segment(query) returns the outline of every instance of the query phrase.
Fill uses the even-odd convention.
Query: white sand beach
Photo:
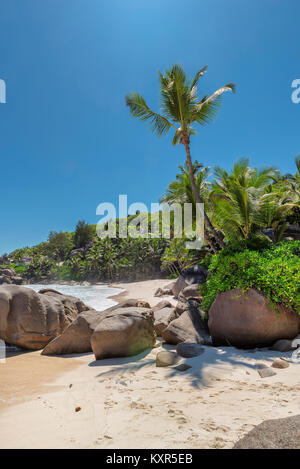
[[[255,368],[255,362],[271,364],[274,358],[281,356],[290,361],[291,352],[283,354],[265,349],[261,351],[243,351],[228,347],[217,348],[205,346],[205,352],[197,357],[183,360],[192,367],[184,372],[169,368],[157,368],[154,363],[157,352],[162,349],[175,350],[172,346],[162,345],[134,357],[94,361],[93,353],[56,357],[41,356],[39,350],[8,357],[5,364],[0,364],[0,448],[210,448],[229,448],[256,425],[265,420],[300,414],[300,364],[291,363],[287,369],[275,369],[277,375],[262,379]],[[168,283],[166,279],[115,285],[128,291],[117,299],[140,298],[149,301],[151,307],[161,300],[153,296],[156,289]]]

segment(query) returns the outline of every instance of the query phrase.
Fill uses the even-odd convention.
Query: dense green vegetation
[[[297,170],[296,174],[283,176],[275,168],[265,168],[261,170],[250,167],[247,159],[238,161],[230,173],[217,167],[212,173],[215,177],[210,179],[210,168],[203,168],[196,161],[193,166],[194,175],[199,195],[225,246],[216,257],[209,243],[205,243],[201,250],[186,249],[186,238],[178,239],[174,237],[173,214],[171,214],[171,239],[157,238],[150,238],[101,239],[97,237],[95,225],[89,225],[83,221],[78,222],[74,232],[51,232],[47,241],[30,248],[28,247],[14,251],[9,256],[17,271],[33,281],[44,280],[85,280],[96,281],[133,280],[157,277],[161,274],[172,277],[178,276],[185,268],[200,262],[210,266],[210,272],[217,272],[216,265],[222,266],[223,274],[235,282],[231,269],[240,262],[240,270],[245,270],[245,266],[249,265],[249,286],[260,281],[265,283],[257,284],[266,290],[266,277],[272,273],[272,266],[265,254],[266,250],[277,246],[280,241],[288,239],[285,231],[289,223],[297,224],[299,213],[299,158],[296,158]],[[187,166],[180,166],[175,181],[171,182],[162,198],[161,202],[196,203],[189,176]],[[220,288],[233,287],[229,280],[220,280],[218,272],[214,282],[210,274],[209,287],[205,294],[204,307],[208,308]],[[275,293],[276,281],[269,280],[273,286],[269,293],[275,302],[279,300],[287,304],[284,294]],[[288,243],[283,243],[280,251],[273,249],[273,256],[281,255],[286,258],[282,265],[282,269],[288,268],[286,263],[288,258],[283,252],[285,245],[287,250],[291,249]],[[259,280],[251,273],[255,265],[265,271],[265,277]],[[247,288],[247,277],[238,275],[241,287]],[[144,216],[150,233],[151,225],[151,216],[147,212]],[[296,307],[295,298],[290,296],[290,307]],[[162,226],[160,214],[156,214],[161,231]],[[127,220],[129,224],[137,215],[130,215]],[[293,290],[285,288],[286,295]],[[116,223],[118,235],[119,219]],[[269,237],[265,236],[263,232],[267,232]],[[17,266],[17,262],[25,264]],[[257,262],[257,255],[261,260]]]
[[[248,159],[241,159],[235,163],[230,173],[217,166],[211,173],[208,167],[204,168],[196,161],[193,166],[194,177],[201,202],[205,204],[205,209],[217,230],[226,243],[239,239],[248,239],[255,234],[267,229],[271,229],[274,242],[279,242],[283,237],[288,224],[299,224],[300,190],[300,157],[296,157],[297,172],[293,175],[281,175],[279,171],[274,168],[251,168]],[[187,168],[180,166],[180,173],[176,176],[176,180],[170,183],[161,201],[172,203],[177,202],[184,204],[185,202],[196,203],[192,190]],[[215,176],[209,181],[210,174]]]
[[[29,257],[32,261],[27,265],[15,267],[15,264],[10,265],[33,281],[47,280],[74,280],[81,281],[85,280],[94,281],[133,280],[157,277],[161,275],[161,258],[166,248],[169,244],[169,240],[160,238],[148,239],[138,238],[112,239],[108,238],[100,239],[96,236],[95,226],[79,222],[74,233],[63,232],[59,233],[51,232],[47,241],[31,248],[19,249],[11,253],[9,257],[18,261]],[[132,220],[132,215],[127,220]]]

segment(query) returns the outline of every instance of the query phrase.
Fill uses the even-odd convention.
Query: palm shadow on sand
[[[164,379],[171,379],[183,377],[188,379],[189,384],[196,389],[205,386],[211,386],[215,379],[223,379],[231,375],[232,371],[237,368],[243,368],[245,371],[250,370],[256,370],[255,360],[273,360],[276,353],[266,350],[257,353],[253,364],[249,363],[250,352],[229,347],[216,348],[211,346],[203,346],[205,350],[203,354],[197,357],[180,360],[192,367],[185,371],[180,371],[173,367],[167,367],[163,368],[168,372]],[[132,374],[137,372],[143,368],[148,367],[155,370],[155,357],[146,358],[154,349],[145,351],[135,356],[129,357],[104,359],[91,362],[89,366],[105,367],[109,366],[114,368],[100,373],[95,377],[102,379],[116,377],[128,373]],[[165,344],[156,351],[165,350],[174,351],[176,347]]]

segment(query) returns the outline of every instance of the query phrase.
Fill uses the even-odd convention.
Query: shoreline
[[[256,425],[266,420],[292,416],[300,413],[300,399],[299,364],[290,363],[289,369],[276,370],[276,375],[263,379],[259,375],[255,366],[256,362],[270,365],[275,357],[282,356],[290,360],[290,353],[281,354],[265,349],[258,351],[248,351],[227,347],[204,347],[204,354],[184,360],[191,368],[184,372],[169,368],[155,367],[156,353],[162,350],[176,351],[175,346],[161,344],[136,356],[95,361],[93,352],[59,356],[42,356],[39,351],[8,355],[7,364],[0,364],[0,448],[108,448],[112,449],[133,448],[184,448],[189,449],[230,448]],[[176,301],[171,297],[153,297],[156,289],[165,285],[166,278],[140,282],[116,283],[109,285],[126,290],[110,299],[120,302],[127,298],[145,299],[152,306],[163,299]]]
[[[62,374],[67,373],[81,365],[79,359],[82,354],[76,354],[60,356],[47,356],[41,355],[41,350],[33,351],[19,349],[15,351],[8,351],[6,355],[6,361],[5,365],[0,363],[0,413],[7,408],[26,401],[38,395],[47,394],[53,391],[56,381]],[[123,289],[124,291],[115,295],[107,296],[117,304],[126,299],[133,297],[131,293],[136,293],[136,286],[145,282],[129,282],[125,284],[105,284],[105,286],[112,288]],[[154,282],[165,283],[165,279],[159,279]],[[153,280],[146,281],[150,288]],[[93,358],[93,352],[86,353]],[[157,286],[152,288],[153,293]],[[127,291],[123,286],[127,285]],[[160,301],[161,297],[156,299]]]
[[[147,280],[136,282],[118,282],[109,284],[110,287],[113,288],[123,289],[124,291],[116,295],[109,296],[109,298],[119,303],[126,300],[131,299],[135,299],[147,301],[150,305],[152,307],[159,303],[160,301],[165,300],[169,301],[172,305],[176,306],[177,300],[171,295],[166,295],[159,297],[155,297],[154,294],[157,289],[165,286],[168,282],[170,283],[169,279],[162,278],[164,279],[155,279]]]

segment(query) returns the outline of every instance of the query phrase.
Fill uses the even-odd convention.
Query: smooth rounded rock
[[[289,367],[289,363],[287,361],[280,359],[282,358],[278,358],[273,361],[272,366],[274,368],[282,369],[287,368]]]
[[[179,359],[178,355],[174,352],[164,351],[160,351],[162,352],[158,352],[156,356],[156,366],[159,367],[163,367],[175,365],[178,361]]]

